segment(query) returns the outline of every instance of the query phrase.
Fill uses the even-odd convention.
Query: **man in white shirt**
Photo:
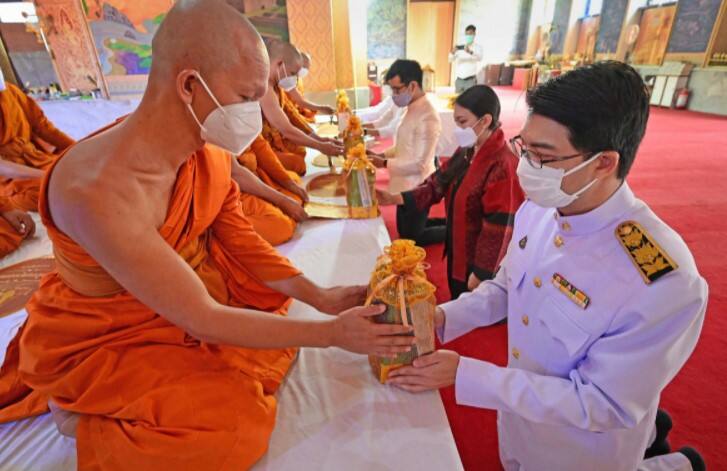
[[[465,40],[463,45],[456,45],[449,54],[449,63],[455,62],[455,74],[456,78],[455,85],[455,90],[458,94],[463,92],[476,84],[476,77],[478,70],[478,66],[483,56],[482,47],[474,42],[477,28],[473,25],[468,25],[465,30]]]
[[[367,134],[374,137],[388,138],[393,137],[406,110],[406,107],[399,107],[395,105],[390,95],[380,103],[374,107],[368,108],[355,112],[362,120]]]
[[[393,63],[384,78],[392,91],[392,100],[397,107],[405,110],[396,132],[393,146],[380,154],[372,154],[373,162],[380,167],[388,167],[390,176],[389,193],[399,193],[411,190],[420,184],[435,171],[435,154],[442,126],[439,114],[427,98],[422,88],[423,73],[420,64],[416,61],[400,59]],[[397,226],[400,236],[405,237],[407,227],[412,227],[415,220],[428,218],[428,210],[424,212],[406,212],[400,205],[397,209]],[[446,229],[443,225],[441,230],[425,241],[416,241],[423,245],[443,241],[446,235]]]

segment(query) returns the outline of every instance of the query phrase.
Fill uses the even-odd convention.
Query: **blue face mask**
[[[468,46],[469,45],[473,44],[474,40],[474,35],[470,34],[466,34],[468,35],[465,35],[465,42]]]
[[[392,95],[392,99],[395,105],[399,107],[406,107],[411,103],[412,99],[412,93],[408,91],[401,91],[400,93]]]

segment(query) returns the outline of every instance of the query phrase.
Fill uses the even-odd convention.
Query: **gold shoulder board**
[[[641,225],[634,221],[627,221],[620,224],[616,229],[615,233],[620,242],[641,275],[646,284],[650,284],[665,275],[677,269],[679,267],[670,257],[651,237]]]

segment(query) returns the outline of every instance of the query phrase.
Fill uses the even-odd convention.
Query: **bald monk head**
[[[164,121],[178,131],[178,135],[184,135],[195,142],[184,142],[186,150],[200,148],[204,142],[200,134],[200,126],[219,105],[223,106],[259,100],[266,92],[269,63],[265,47],[259,34],[242,13],[242,0],[179,0],[170,11],[152,41],[154,57],[146,92],[138,111],[164,110]]]
[[[270,61],[270,69],[269,78],[270,84],[276,84],[282,79],[286,77],[296,76],[303,66],[303,57],[296,47],[289,43],[276,39],[272,39],[266,38],[265,43]]]
[[[307,69],[310,69],[311,65],[311,56],[308,52],[303,52],[302,55],[303,67]]]

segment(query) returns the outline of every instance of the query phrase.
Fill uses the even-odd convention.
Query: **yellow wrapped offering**
[[[348,121],[348,125],[343,133],[344,151],[344,155],[348,155],[351,150],[359,144],[364,145],[364,133],[361,120],[357,115],[351,115]]]
[[[412,364],[417,357],[433,352],[435,348],[434,333],[434,318],[436,307],[435,286],[427,280],[425,271],[427,267],[424,261],[426,254],[424,249],[415,245],[414,240],[395,240],[378,259],[370,281],[367,304],[385,304],[387,308],[384,313],[373,318],[378,323],[413,325],[416,342],[411,351],[399,354],[393,358],[368,356],[374,374],[381,383],[385,383],[390,372],[400,367]]]
[[[379,212],[375,189],[376,172],[376,168],[368,159],[364,144],[361,142],[350,149],[347,154],[343,167],[344,184],[346,191],[346,200],[349,211],[349,214],[352,219],[365,219],[378,217]]]
[[[344,90],[339,90],[338,92],[336,101],[337,105],[337,112],[339,135],[342,135],[345,130],[347,129],[351,112],[350,107],[350,103],[347,95]]]

